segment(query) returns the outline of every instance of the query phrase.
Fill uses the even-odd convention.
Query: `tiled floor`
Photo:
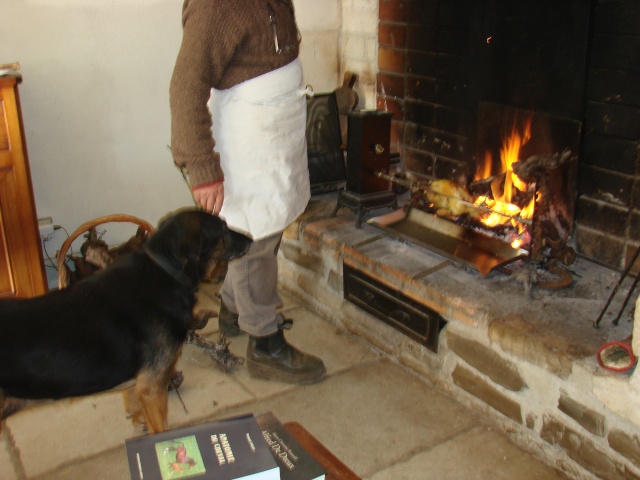
[[[292,343],[323,358],[328,368],[328,377],[317,385],[299,387],[251,379],[243,366],[230,375],[218,370],[206,352],[191,345],[185,346],[179,367],[186,377],[178,395],[173,391],[170,396],[170,422],[175,427],[240,413],[273,411],[281,421],[298,421],[362,478],[375,480],[428,479],[556,480],[565,478],[513,444],[506,436],[484,424],[479,415],[461,408],[450,398],[351,334],[339,330],[285,294],[285,313],[295,320],[294,328],[286,334]],[[95,479],[129,479],[124,439],[137,435],[124,416],[120,393],[112,392],[90,397],[45,404],[10,417],[0,435],[0,480],[42,479],[53,480]],[[217,310],[218,301],[213,284],[200,293],[202,307]],[[235,355],[244,356],[247,337],[233,338],[230,348]],[[203,332],[215,336],[217,322],[213,318]]]

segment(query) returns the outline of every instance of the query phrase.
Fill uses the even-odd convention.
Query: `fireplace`
[[[478,267],[477,271],[439,251],[397,239],[366,222],[358,227],[352,211],[334,215],[337,193],[314,196],[304,216],[287,229],[279,255],[281,284],[339,327],[365,340],[501,427],[512,438],[576,479],[599,478],[615,479],[640,478],[640,373],[616,375],[597,366],[596,351],[611,340],[625,340],[640,324],[640,313],[631,313],[639,295],[635,290],[626,309],[622,300],[635,288],[627,276],[598,329],[591,328],[621,276],[618,272],[637,248],[636,206],[640,201],[635,189],[640,129],[640,40],[640,5],[637,0],[558,1],[538,0],[380,0],[375,23],[367,16],[374,8],[371,2],[343,2],[347,37],[344,67],[358,71],[360,88],[375,84],[377,109],[392,113],[391,144],[401,159],[400,167],[415,182],[449,181],[471,188],[481,159],[501,148],[503,133],[530,122],[531,138],[518,159],[569,154],[562,167],[547,178],[554,208],[561,212],[562,226],[580,254],[569,268],[569,289],[527,284],[530,279]],[[354,24],[368,28],[366,35],[378,35],[378,75],[373,82],[368,66],[348,58],[362,46],[362,62],[370,57]],[[521,263],[517,256],[507,258],[509,267]],[[622,311],[622,321],[616,325],[611,317]],[[365,105],[372,107],[373,89]]]
[[[380,0],[377,107],[392,112],[392,144],[402,159],[401,168],[409,174],[430,179],[448,179],[469,187],[487,151],[499,149],[497,143],[511,125],[515,114],[529,114],[535,126],[531,142],[523,148],[520,161],[535,155],[570,153],[571,161],[554,180],[554,208],[560,208],[570,242],[581,255],[621,270],[637,248],[638,228],[637,162],[640,133],[640,94],[631,92],[640,68],[638,49],[640,10],[637,2],[521,0]]]
[[[410,208],[370,220],[375,225],[423,245],[475,269],[484,275],[517,259],[526,257],[530,267],[546,270],[558,270],[558,264],[571,265],[576,257],[575,250],[569,245],[574,217],[577,154],[573,153],[579,143],[579,124],[574,121],[500,105],[483,102],[479,107],[479,148],[473,181],[464,183],[444,179],[412,181],[410,173],[402,172],[393,175],[377,174],[393,183],[411,190]]]
[[[571,265],[571,288],[528,288],[524,279],[497,273],[482,275],[431,250],[382,232],[367,222],[357,228],[354,212],[345,211],[333,216],[337,193],[314,196],[304,215],[286,230],[279,256],[281,285],[337,326],[361,337],[455,398],[485,415],[533,452],[537,451],[576,480],[640,478],[640,448],[637,441],[640,428],[640,377],[637,372],[632,375],[608,375],[596,365],[596,352],[608,340],[624,340],[634,328],[628,311],[616,327],[611,316],[620,310],[631,283],[628,277],[598,329],[591,327],[620,275],[610,269],[580,257]],[[592,472],[597,476],[580,475],[580,469]],[[636,302],[637,292],[629,305]]]

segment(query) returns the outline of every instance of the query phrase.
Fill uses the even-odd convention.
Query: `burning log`
[[[558,202],[556,190],[566,188],[563,184],[562,173],[562,168],[571,158],[571,152],[566,150],[561,153],[545,156],[531,156],[527,160],[514,163],[513,170],[520,178],[528,182],[535,182],[537,198],[532,229],[532,236],[531,259],[535,262],[542,262],[547,263],[553,260],[558,260],[567,266],[575,261],[576,253],[574,249],[568,245],[571,228],[571,216],[567,210],[571,207]]]
[[[480,194],[487,195],[491,190],[491,186],[495,180],[504,183],[504,181],[507,173],[503,172],[498,174],[494,175],[478,180],[471,182],[469,186],[469,190],[474,194]]]
[[[541,177],[541,172],[552,169],[556,169],[563,165],[571,156],[571,152],[565,149],[561,154],[557,153],[552,155],[544,156],[535,155],[530,157],[525,161],[516,162],[512,165],[513,171],[521,179],[528,182],[537,182]]]

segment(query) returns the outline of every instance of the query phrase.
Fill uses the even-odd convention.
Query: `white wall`
[[[376,109],[376,79],[378,71],[378,34],[379,0],[342,0],[342,23],[339,48],[340,56],[341,72],[350,71],[358,74],[358,79],[355,88],[359,96],[359,109]]]
[[[71,232],[84,222],[105,215],[125,212],[154,223],[169,211],[193,203],[167,148],[170,141],[170,119],[168,101],[168,85],[181,39],[181,0],[0,0],[0,63],[21,62],[23,78],[20,91],[38,217],[48,216]],[[303,39],[301,57],[305,70],[305,82],[313,85],[316,91],[328,91],[338,86],[338,40],[341,21],[340,0],[294,0]],[[66,236],[57,231],[58,248]],[[133,233],[128,230],[122,239]]]
[[[313,86],[315,92],[322,92],[331,91],[343,83],[339,75],[339,42],[342,12],[340,6],[342,0],[294,0],[298,24],[302,34],[302,40],[300,57],[304,67],[305,77],[305,82]]]

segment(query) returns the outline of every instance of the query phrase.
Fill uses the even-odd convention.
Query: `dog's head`
[[[174,270],[174,277],[187,278],[194,287],[205,275],[213,262],[230,259],[243,255],[249,248],[252,242],[250,238],[242,234],[229,229],[226,222],[216,216],[193,209],[181,211],[171,215],[162,220],[154,234],[148,240],[145,249],[151,258],[167,271]]]

